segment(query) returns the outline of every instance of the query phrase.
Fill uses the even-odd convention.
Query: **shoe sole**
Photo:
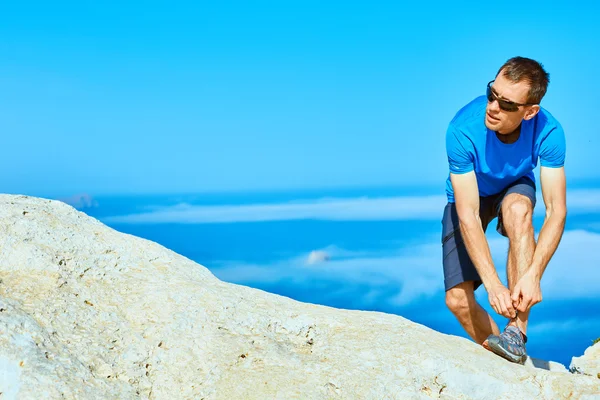
[[[523,365],[527,359],[527,355],[519,356],[515,356],[505,351],[502,347],[498,347],[494,345],[490,345],[486,339],[481,345],[486,349],[503,358],[511,362]]]

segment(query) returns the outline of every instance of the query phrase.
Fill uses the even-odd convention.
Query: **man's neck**
[[[519,124],[519,125],[515,130],[510,133],[506,134],[500,134],[497,132],[495,132],[498,139],[502,142],[506,144],[510,144],[516,142],[520,136],[521,124]]]

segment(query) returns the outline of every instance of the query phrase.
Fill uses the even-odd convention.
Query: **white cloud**
[[[293,202],[274,204],[229,205],[215,206],[195,206],[184,204],[168,207],[145,213],[109,217],[103,219],[107,223],[182,223],[249,222],[306,219],[329,220],[380,220],[403,219],[428,219],[434,217],[440,218],[445,202],[444,196],[417,197],[362,198],[342,199],[323,199],[306,202]]]
[[[404,306],[424,298],[428,298],[444,292],[441,245],[438,241],[413,245],[393,253],[353,252],[333,247],[317,250],[327,253],[331,259],[327,261],[310,265],[306,263],[309,252],[290,259],[286,259],[263,265],[231,262],[212,271],[222,280],[249,285],[262,283],[275,284],[283,282],[310,290],[315,281],[326,281],[351,287],[366,286],[370,288],[362,296],[363,304],[371,301],[381,293],[388,293],[388,299],[382,299],[390,305]],[[566,231],[559,247],[547,268],[542,280],[542,292],[544,300],[555,299],[573,299],[596,298],[600,296],[598,290],[600,279],[600,253],[593,250],[600,247],[600,234],[584,231]],[[502,280],[506,283],[506,267],[507,239],[494,233],[487,237],[497,270]],[[487,294],[483,286],[478,292],[478,301],[487,302]],[[390,294],[390,288],[397,287],[397,292]]]
[[[443,277],[439,244],[422,244],[391,254],[358,253],[350,258],[343,258],[354,253],[339,249],[335,251],[330,248],[326,251],[331,257],[329,261],[310,265],[306,263],[307,254],[265,265],[248,264],[235,262],[213,270],[216,276],[223,280],[243,284],[267,283],[271,284],[284,281],[309,288],[316,279],[340,283],[350,286],[366,285],[372,289],[363,295],[366,302],[377,296],[382,288],[398,287],[396,295],[388,300],[393,305],[405,305],[423,296],[431,296],[443,290]]]
[[[313,250],[315,251],[311,251],[307,258],[306,263],[310,265],[311,265],[328,261],[331,257],[326,251],[320,250]]]
[[[330,198],[301,202],[290,202],[275,204],[218,205],[194,205],[183,203],[167,207],[148,206],[148,212],[103,218],[103,222],[135,224],[152,223],[214,223],[251,222],[308,219],[339,221],[362,220],[425,220],[440,219],[446,202],[445,194],[434,196],[405,196],[378,198],[361,197],[357,198]],[[600,212],[600,189],[582,190],[569,190],[568,197],[569,215],[588,212]],[[541,193],[538,193],[538,204],[535,211],[535,215],[543,215],[545,209]]]

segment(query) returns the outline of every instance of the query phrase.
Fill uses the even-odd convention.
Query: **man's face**
[[[536,115],[539,110],[539,106],[535,105],[531,106],[519,106],[517,111],[512,112],[501,109],[497,100],[494,99],[491,103],[488,99],[486,110],[485,123],[488,128],[501,134],[508,134],[514,131],[519,125],[523,119],[529,119]],[[528,102],[528,94],[530,86],[528,82],[524,81],[516,83],[512,82],[505,77],[502,70],[496,78],[491,87],[493,94],[497,97],[501,99],[516,103],[524,104]]]

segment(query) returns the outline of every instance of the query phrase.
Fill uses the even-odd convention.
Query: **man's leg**
[[[533,216],[533,205],[529,197],[518,193],[510,193],[502,200],[502,223],[509,240],[509,247],[507,263],[507,272],[509,288],[511,291],[519,280],[531,266],[536,245],[532,220]],[[510,324],[517,326],[526,335],[529,312],[519,312],[518,316],[515,320],[511,320]]]
[[[449,203],[445,207],[442,223],[442,233],[443,263],[446,294],[445,298],[447,306],[457,319],[468,334],[476,343],[481,344],[491,334],[498,334],[499,330],[496,324],[489,314],[476,301],[474,292],[483,283],[467,251],[459,226],[459,220],[455,204]],[[494,205],[495,198],[480,198],[480,217],[483,230],[485,231],[491,219],[495,218]]]
[[[499,211],[497,231],[509,239],[509,250],[507,262],[507,270],[509,289],[513,289],[519,280],[527,271],[530,267],[535,247],[534,231],[532,221],[535,204],[535,184],[529,178],[522,178],[507,189],[501,201],[501,207]],[[527,339],[526,335],[529,313],[519,313],[517,318],[510,321],[500,335],[492,335],[483,343],[484,347],[513,362],[522,363],[527,359],[526,345]]]
[[[470,281],[461,283],[446,291],[446,304],[472,339],[478,344],[482,344],[490,334],[499,335],[499,330],[496,324],[489,314],[476,302],[474,291],[474,281]]]

